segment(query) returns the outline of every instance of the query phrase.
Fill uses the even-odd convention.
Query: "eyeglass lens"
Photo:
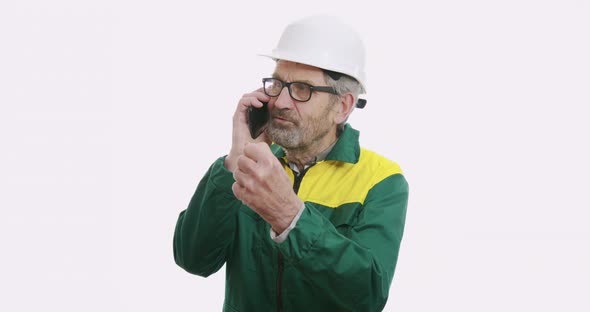
[[[295,100],[302,101],[308,101],[311,95],[311,91],[310,86],[304,83],[296,82],[288,84],[289,93]],[[264,89],[266,94],[270,96],[279,96],[281,92],[284,87],[285,83],[277,79],[266,79],[264,82]]]

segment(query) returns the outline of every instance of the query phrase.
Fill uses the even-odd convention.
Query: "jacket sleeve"
[[[331,222],[311,205],[306,204],[306,208],[295,227],[284,242],[278,245],[286,260],[298,269],[317,293],[339,306],[339,310],[366,311],[380,311],[385,307],[396,263],[404,227],[408,196],[408,185],[402,174],[395,174],[376,184],[369,192],[356,222],[352,223],[348,237],[340,234]]]
[[[188,208],[180,213],[175,229],[173,241],[173,249],[175,261],[178,265],[190,273],[206,277],[218,271],[226,261],[234,236],[237,214],[240,203],[233,194],[231,187],[234,181],[233,176],[224,166],[224,159],[223,157],[214,162],[200,182],[189,204]]]

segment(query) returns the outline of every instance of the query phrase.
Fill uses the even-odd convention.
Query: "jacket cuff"
[[[304,258],[311,250],[317,241],[322,237],[326,230],[326,222],[330,223],[313,207],[306,203],[297,224],[289,233],[285,241],[277,245],[284,256],[292,262],[297,262]]]
[[[299,211],[293,219],[289,226],[279,235],[272,229],[272,226],[270,229],[270,236],[272,240],[276,243],[280,243],[284,242],[287,238],[290,232],[296,225],[302,213],[305,208],[305,204],[303,204],[300,209]]]

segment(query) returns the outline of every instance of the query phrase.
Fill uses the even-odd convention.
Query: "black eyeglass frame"
[[[265,85],[267,81],[276,81],[280,82],[282,86],[281,90],[286,87],[287,87],[290,97],[294,100],[300,102],[306,102],[310,100],[313,92],[324,92],[336,95],[338,94],[334,87],[326,86],[314,86],[308,83],[304,82],[295,81],[291,82],[285,82],[279,79],[275,78],[262,78],[263,86],[263,90],[265,94],[271,97],[279,97],[280,93],[274,96],[267,93]],[[302,84],[306,86],[310,89],[309,97],[305,100],[296,99],[291,92],[291,84]]]

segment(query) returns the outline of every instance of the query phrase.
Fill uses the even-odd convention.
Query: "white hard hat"
[[[354,78],[361,84],[361,93],[366,93],[365,62],[365,51],[363,43],[356,31],[336,17],[324,15],[316,15],[296,21],[288,25],[283,32],[276,48],[271,53],[259,54],[277,60],[285,60],[308,65],[331,71],[345,74]]]

